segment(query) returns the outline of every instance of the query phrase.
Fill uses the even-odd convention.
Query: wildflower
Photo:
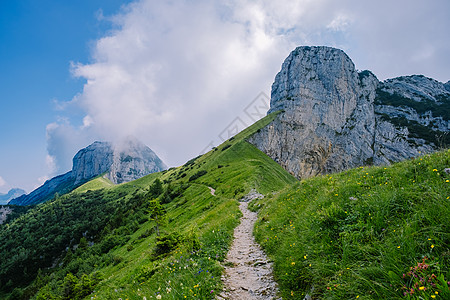
[[[437,172],[437,169],[434,169],[431,171],[436,172]]]
[[[295,262],[292,262],[291,265],[295,265]]]
[[[418,288],[420,289],[418,290],[422,290],[421,291],[426,289],[424,288],[426,287],[422,286]]]
[[[156,296],[156,299],[162,299],[162,296],[160,294]]]
[[[434,247],[433,243],[431,246],[432,250]]]
[[[433,299],[437,297],[435,295],[431,295],[431,299],[432,297]]]

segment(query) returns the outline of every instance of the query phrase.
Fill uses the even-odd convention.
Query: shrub
[[[182,240],[182,238],[180,234],[176,232],[165,235],[157,236],[156,241],[156,246],[155,251],[157,255],[163,255],[168,253],[175,249],[179,244]]]
[[[207,175],[207,171],[205,170],[201,170],[197,172],[189,178],[189,181],[192,181],[198,179],[200,177],[205,175],[206,173]]]
[[[231,147],[233,145],[229,144],[227,145],[226,145],[220,150],[223,151]]]

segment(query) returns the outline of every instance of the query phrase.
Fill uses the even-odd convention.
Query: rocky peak
[[[167,168],[165,164],[161,160],[151,149],[132,136],[127,138],[115,145],[113,155],[113,162],[107,176],[113,183],[121,183],[131,181],[139,178],[151,173],[159,172]]]
[[[270,112],[283,109],[301,106],[311,100],[315,99],[316,109],[320,109],[329,108],[328,103],[333,103],[337,105],[339,109],[334,111],[336,113],[348,113],[356,103],[356,94],[358,90],[358,74],[353,63],[347,55],[341,50],[328,47],[298,47],[287,57],[282,66],[281,71],[277,74],[272,87]],[[347,107],[342,107],[344,103]]]
[[[10,200],[18,197],[26,193],[24,190],[17,188],[12,188],[14,189],[10,189],[7,194],[0,193],[0,205],[4,205],[8,203]]]
[[[450,81],[448,81],[448,82],[444,84],[444,88],[449,92],[450,92]]]
[[[75,183],[78,184],[83,182],[108,171],[113,163],[113,152],[111,143],[107,142],[102,142],[96,141],[87,147],[82,149],[74,156],[73,161],[72,175],[75,179]]]
[[[395,78],[381,83],[371,71],[357,72],[351,59],[341,50],[328,47],[297,47],[285,60],[272,86],[270,113],[280,111],[274,121],[248,140],[298,178],[303,178],[325,173],[329,173],[367,164],[386,164],[432,151],[438,147],[439,141],[434,137],[450,129],[449,121],[450,117],[448,90],[449,83],[444,84],[432,79],[419,75]]]
[[[403,97],[417,101],[428,101],[426,100],[437,102],[443,97],[450,97],[450,92],[446,86],[446,85],[433,79],[426,77],[422,75],[412,75],[410,76],[403,76],[391,79],[387,79],[381,86],[381,89],[391,94],[395,93]]]
[[[135,138],[131,137],[119,141],[114,144],[107,142],[96,142],[81,150],[74,156],[72,173],[75,179],[76,184],[83,182],[106,172],[106,176],[115,184],[131,181],[152,173],[164,170],[166,166],[152,150]]]
[[[67,193],[84,183],[92,179],[97,176],[104,174],[115,184],[131,181],[152,173],[164,170],[166,166],[152,150],[134,138],[128,138],[117,143],[113,144],[109,142],[95,142],[87,147],[80,150],[73,158],[73,166],[72,170],[65,174],[57,176],[47,181],[41,186],[27,195],[23,195],[10,201],[10,204],[21,205],[28,205],[37,204],[52,199],[56,193],[63,194]]]

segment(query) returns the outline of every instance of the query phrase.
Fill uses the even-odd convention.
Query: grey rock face
[[[155,153],[150,148],[133,138],[130,137],[120,144],[115,146],[113,154],[113,160],[107,177],[113,182],[117,184],[134,180],[149,174],[165,170],[167,167]]]
[[[421,76],[402,77],[381,83],[370,71],[357,72],[353,63],[343,51],[328,47],[299,47],[292,52],[284,62],[272,85],[271,106],[269,112],[281,111],[273,122],[251,137],[249,141],[298,178],[304,178],[372,163],[379,164],[394,162],[436,149],[437,143],[431,138],[424,139],[410,131],[417,123],[422,126],[434,125],[434,134],[449,129],[448,118],[435,116],[431,111],[421,111],[408,104],[432,102],[437,105],[446,99],[448,92],[445,85],[434,80]],[[396,94],[408,100],[405,105],[394,105],[385,100],[395,98]],[[401,116],[410,121],[402,122]]]
[[[159,158],[151,149],[136,139],[129,136],[128,138],[114,145],[108,142],[96,142],[78,152],[73,159],[73,173],[77,183],[83,182],[101,174],[106,173],[106,177],[116,184],[127,182],[140,178],[151,173],[158,172],[166,169],[166,165]]]
[[[74,156],[73,161],[73,165],[72,172],[75,179],[75,184],[78,184],[108,171],[113,163],[113,152],[112,148],[111,143],[105,142],[99,142],[97,141],[87,147],[82,149]]]
[[[63,194],[71,191],[77,187],[95,177],[105,173],[106,177],[116,184],[131,181],[152,173],[164,170],[166,166],[152,150],[134,138],[129,138],[114,146],[108,142],[95,142],[87,147],[80,150],[73,158],[73,166],[72,170],[65,174],[53,178],[47,181],[40,187],[29,194],[11,200],[9,204],[24,205],[30,205],[44,202],[53,198],[56,193]]]

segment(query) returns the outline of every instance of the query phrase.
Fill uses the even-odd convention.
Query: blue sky
[[[100,15],[109,16],[117,13],[122,5],[130,2],[114,0],[44,1],[22,0],[24,1],[0,1],[0,101],[2,116],[0,120],[0,155],[0,176],[11,183],[0,187],[0,192],[4,192],[12,186],[24,186],[28,191],[40,182],[38,178],[47,176],[45,157],[47,153],[46,126],[56,119],[54,100],[70,100],[74,95],[82,90],[84,80],[72,76],[70,72],[70,61],[89,62],[92,43],[111,29],[112,23],[106,20],[101,20]]]
[[[425,1],[411,0],[365,2],[357,0],[278,0],[232,0],[222,1],[188,0],[158,1],[154,0],[124,1],[113,0],[39,1],[24,0],[20,1],[2,1],[0,5],[0,145],[0,192],[6,192],[14,186],[30,191],[46,179],[69,170],[75,152],[96,140],[113,140],[133,134],[148,145],[170,166],[176,166],[197,155],[209,146],[219,144],[232,121],[240,120],[241,127],[252,123],[244,111],[263,92],[270,96],[270,86],[284,59],[298,45],[326,45],[341,48],[349,55],[358,69],[370,69],[381,80],[402,75],[423,74],[443,82],[450,80],[450,41],[448,37],[450,2],[446,0]]]

